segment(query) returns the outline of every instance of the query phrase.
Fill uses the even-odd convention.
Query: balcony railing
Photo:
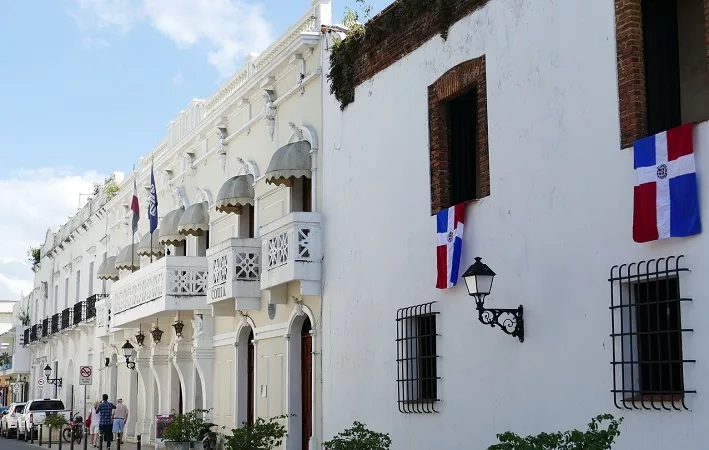
[[[143,313],[150,314],[158,312],[206,308],[207,269],[207,257],[195,256],[166,256],[133,273],[127,275],[114,283],[110,297],[113,324],[119,326],[130,321],[139,319]],[[151,312],[136,309],[150,303]]]
[[[304,212],[293,212],[261,228],[262,240],[262,260],[263,268],[261,276],[261,289],[269,289],[293,281],[301,281],[301,292],[305,295],[320,295],[322,248],[322,239],[320,215],[316,213]]]
[[[49,318],[45,318],[42,322],[41,329],[42,329],[41,334],[42,338],[43,338],[47,337],[50,333],[50,320]]]
[[[64,330],[68,328],[72,325],[73,325],[72,317],[73,313],[73,308],[67,308],[62,311],[61,316],[61,330]]]
[[[103,299],[108,298],[108,294],[96,294],[87,298],[86,303],[86,321],[90,320],[96,317],[96,302],[97,302]]]
[[[35,342],[37,341],[39,337],[39,333],[41,333],[41,326],[34,324],[36,325],[32,325],[30,333],[30,342]]]
[[[237,310],[246,310],[259,309],[261,294],[260,282],[261,268],[261,244],[259,239],[245,238],[232,238],[213,246],[207,251],[208,264],[209,270],[207,303],[212,305],[223,304],[225,312]]]
[[[23,335],[23,341],[22,345],[25,346],[29,344],[30,342],[30,334],[31,330],[32,329],[28,328],[24,330]]]
[[[73,317],[72,324],[75,326],[82,322],[82,321],[86,315],[85,308],[86,310],[86,301],[80,301],[74,305],[73,310]]]
[[[51,316],[51,334],[53,334],[59,332],[60,328],[59,327],[60,323],[60,319],[61,313],[58,313]]]

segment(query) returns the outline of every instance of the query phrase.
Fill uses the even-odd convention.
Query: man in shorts
[[[127,421],[129,412],[127,407],[123,403],[123,399],[118,399],[117,404],[113,413],[113,427],[112,432],[116,434],[116,438],[119,443],[123,444],[122,437],[125,425]]]
[[[116,406],[108,401],[108,395],[104,393],[102,397],[103,401],[98,405],[99,419],[99,425],[100,431],[103,436],[103,439],[106,444],[106,450],[110,450],[111,441],[113,440],[112,419],[112,414],[116,407]]]

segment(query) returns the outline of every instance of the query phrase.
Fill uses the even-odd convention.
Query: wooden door
[[[312,337],[310,334],[311,325],[308,318],[303,325],[301,335],[301,381],[302,403],[302,450],[307,450],[309,441],[312,434],[312,362]]]
[[[248,337],[248,367],[247,384],[248,382],[247,391],[247,422],[250,426],[254,424],[254,398],[255,394],[254,387],[255,382],[254,378],[255,372],[255,350],[253,340],[253,330]]]

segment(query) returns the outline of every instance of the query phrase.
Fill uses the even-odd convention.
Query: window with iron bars
[[[438,368],[437,339],[439,335],[437,329],[437,317],[439,313],[433,310],[435,302],[399,309],[397,313],[397,374],[398,406],[401,413],[433,413],[438,412],[434,406],[439,400],[438,395]]]
[[[686,388],[684,379],[685,367],[696,360],[685,358],[683,350],[683,337],[694,330],[682,326],[682,314],[683,303],[691,302],[691,298],[682,298],[680,291],[680,274],[689,270],[680,264],[683,256],[670,257],[614,266],[610,274],[611,292],[613,375],[613,391],[615,404],[618,409],[675,410],[687,409],[685,395],[697,393]]]

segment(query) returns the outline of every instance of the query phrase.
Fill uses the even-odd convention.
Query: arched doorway
[[[250,324],[243,326],[239,332],[236,359],[236,418],[237,426],[240,427],[245,423],[253,424],[255,417],[255,359],[256,361],[253,329]]]
[[[174,365],[171,365],[170,384],[170,411],[174,410],[177,414],[183,414],[183,393],[182,384],[177,371]]]
[[[302,431],[302,449],[309,449],[309,441],[312,435],[312,378],[313,374],[312,359],[312,337],[310,333],[312,327],[309,318],[306,317],[301,328],[301,345],[300,360],[301,390],[302,394],[301,403]]]
[[[254,389],[255,383],[255,347],[253,330],[251,330],[248,339],[248,345],[247,380],[247,422],[249,425],[253,425],[255,420],[255,393]]]

